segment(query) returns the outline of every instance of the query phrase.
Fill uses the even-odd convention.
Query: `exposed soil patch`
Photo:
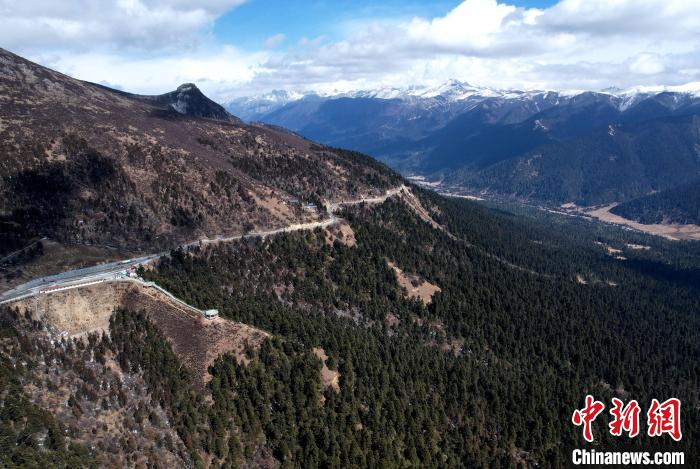
[[[597,241],[593,242],[602,247],[606,250],[607,254],[611,256],[615,256],[624,252],[620,249],[615,248],[604,243]]]
[[[328,227],[325,231],[325,237],[327,245],[332,245],[336,240],[345,245],[351,247],[355,246],[357,242],[354,231],[347,221],[341,220],[336,224]]]
[[[124,303],[127,308],[139,310],[143,309],[151,321],[153,321],[171,343],[174,351],[178,356],[195,374],[195,385],[201,389],[210,378],[207,370],[219,356],[228,352],[232,353],[239,363],[247,363],[245,351],[246,345],[256,350],[270,334],[244,324],[221,318],[207,320],[197,314],[171,302],[164,295],[133,287],[125,296]]]
[[[440,287],[429,282],[415,275],[409,275],[405,273],[397,266],[392,262],[387,261],[388,265],[395,271],[399,285],[405,291],[404,296],[407,298],[417,298],[427,305],[431,303],[434,294],[441,291]]]
[[[424,207],[418,198],[408,189],[404,188],[399,194],[400,198],[417,214],[419,218],[429,224],[435,229],[445,232],[451,239],[457,239],[454,235],[449,232],[445,227],[434,220],[426,207]]]
[[[431,332],[434,338],[426,344],[430,346],[436,347],[445,352],[449,352],[459,357],[463,352],[464,348],[464,340],[458,337],[450,337],[443,323],[439,320],[428,320],[415,316],[413,316],[411,320],[415,324],[422,327],[427,327]]]
[[[400,324],[400,319],[395,315],[391,313],[388,313],[385,318],[385,322],[387,326],[391,328],[396,327]]]
[[[338,317],[352,320],[356,325],[359,325],[363,319],[363,316],[360,310],[355,306],[348,309],[334,309],[333,312]]]
[[[264,188],[260,188],[258,193],[253,193],[252,196],[257,206],[270,213],[271,219],[267,220],[264,218],[257,228],[262,229],[267,229],[279,225],[284,226],[299,223],[307,223],[319,220],[319,213],[302,211],[300,207],[294,207],[285,202],[280,196],[276,195],[274,190]]]
[[[460,356],[464,349],[464,339],[452,339],[442,344],[440,348],[443,351],[452,353],[456,356]]]
[[[420,326],[425,326],[436,333],[443,336],[447,336],[447,332],[446,332],[444,324],[439,320],[428,320],[415,316],[412,317],[412,322]]]
[[[340,389],[339,382],[340,373],[336,370],[332,370],[328,368],[327,363],[328,357],[324,349],[320,347],[315,347],[312,351],[323,363],[321,371],[321,381],[324,389],[329,387],[333,389],[338,393]],[[322,404],[325,399],[322,396]]]
[[[50,295],[41,294],[36,298],[29,298],[16,303],[22,309],[27,308],[36,316],[38,311],[38,317],[45,320],[60,332],[72,337],[81,336],[93,332],[109,332],[109,320],[114,310],[122,304],[122,299],[124,294],[130,286],[125,284],[109,284],[103,283],[54,293]]]

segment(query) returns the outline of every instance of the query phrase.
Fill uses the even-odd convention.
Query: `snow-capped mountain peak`
[[[700,82],[691,82],[683,85],[663,86],[638,86],[619,91],[618,93],[613,93],[619,96],[648,95],[652,95],[669,92],[670,93],[686,94],[700,97]]]
[[[609,103],[623,111],[652,96],[668,93],[672,95],[663,97],[664,105],[673,109],[689,99],[700,98],[700,82],[696,82],[673,86],[640,86],[624,89],[613,87],[598,91],[572,90],[531,90],[501,89],[478,86],[455,79],[450,79],[435,86],[417,85],[402,87],[388,86],[350,91],[331,90],[327,91],[310,91],[276,90],[260,95],[235,99],[226,103],[226,107],[232,112],[246,120],[253,120],[283,107],[291,103],[303,100],[324,100],[344,98],[357,98],[405,101],[429,108],[452,104],[469,108],[494,99],[516,103],[530,103],[537,110],[541,104],[556,105],[568,103],[587,102],[593,99],[607,99]]]
[[[435,87],[426,90],[419,94],[420,97],[427,98],[432,98],[441,97],[448,100],[458,101],[470,98],[475,96],[492,97],[500,95],[500,92],[489,88],[473,86],[466,82],[462,82],[453,79]]]

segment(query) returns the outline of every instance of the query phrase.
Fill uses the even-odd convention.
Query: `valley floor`
[[[645,233],[676,241],[681,240],[700,240],[700,226],[693,224],[663,223],[653,224],[645,224],[611,213],[612,209],[619,204],[615,203],[602,206],[581,207],[571,203],[567,203],[555,208],[541,205],[533,205],[539,209],[571,216],[577,216],[596,219],[602,222],[629,228]],[[461,189],[441,187],[439,182],[429,182],[417,176],[410,178],[419,185],[433,190],[447,197],[460,198],[479,201],[502,202],[504,199],[513,202],[512,198],[490,195],[486,195],[482,193],[472,194]],[[534,206],[530,203],[522,201],[517,202],[527,206]]]
[[[700,240],[700,226],[692,224],[643,224],[609,212],[618,204],[611,204],[606,206],[594,209],[583,209],[585,214],[607,223],[611,223],[629,227],[646,233],[664,237],[671,240]]]

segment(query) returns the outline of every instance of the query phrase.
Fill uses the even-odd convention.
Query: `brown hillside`
[[[16,250],[33,237],[45,236],[67,243],[110,245],[137,251],[171,247],[178,242],[206,235],[237,233],[254,228],[275,227],[321,216],[287,203],[291,199],[317,201],[342,199],[383,190],[397,182],[397,176],[371,159],[354,153],[322,147],[291,133],[267,127],[246,125],[206,98],[194,85],[184,85],[174,92],[154,97],[132,95],[71,78],[0,49],[0,238],[0,255]]]

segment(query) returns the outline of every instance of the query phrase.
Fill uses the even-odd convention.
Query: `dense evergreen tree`
[[[344,214],[357,234],[358,246],[328,245],[320,230],[195,250],[190,256],[179,250],[146,275],[184,299],[202,307],[215,304],[225,316],[260,327],[276,335],[255,354],[250,366],[237,365],[231,357],[221,357],[212,368],[212,449],[223,455],[224,427],[237,437],[228,452],[248,459],[265,448],[283,464],[298,467],[343,465],[508,467],[521,460],[558,468],[568,460],[567,448],[583,445],[580,433],[569,420],[587,392],[608,403],[613,396],[638,400],[644,407],[653,398],[679,397],[684,403],[682,444],[690,456],[697,457],[699,324],[697,265],[680,265],[667,245],[669,263],[662,264],[648,251],[628,249],[628,262],[613,258],[592,241],[614,243],[626,240],[616,232],[606,238],[596,235],[584,244],[565,230],[558,233],[544,225],[467,203],[422,193],[422,200],[445,230],[432,229],[399,201],[389,201],[379,207],[358,207]],[[404,298],[387,260],[442,287],[429,305]],[[337,361],[341,391],[320,390],[318,361],[309,351],[320,345]],[[621,441],[606,433],[607,415],[599,417],[597,439],[601,445],[618,445]],[[638,436],[631,444],[656,447],[668,441]],[[399,318],[399,324],[390,326],[384,319],[389,312]],[[577,275],[586,275],[587,285],[576,282]],[[698,255],[689,253],[686,264]]]

